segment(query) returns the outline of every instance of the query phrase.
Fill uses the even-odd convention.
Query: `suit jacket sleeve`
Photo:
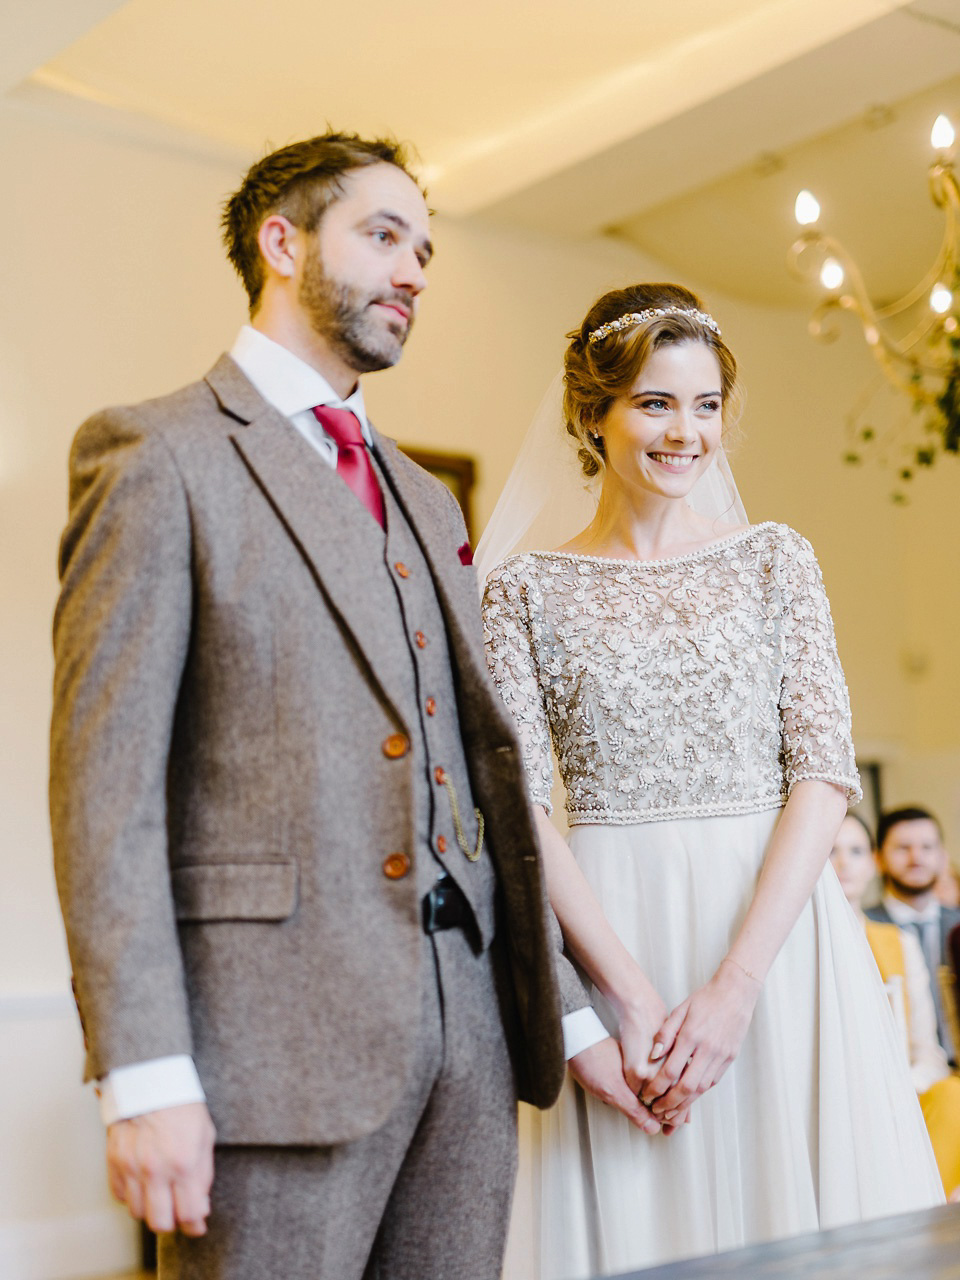
[[[110,410],[87,421],[77,435],[70,461],[70,512],[60,549],[61,592],[54,619],[55,672],[51,740],[50,798],[55,864],[78,1002],[88,1041],[87,1079],[127,1063],[193,1051],[169,875],[166,802],[168,756],[180,682],[188,648],[191,616],[191,525],[185,488],[169,448],[158,433],[144,429],[132,410]]]

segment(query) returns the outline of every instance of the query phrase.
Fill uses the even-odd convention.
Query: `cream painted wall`
[[[0,164],[16,178],[0,208],[3,304],[0,313],[0,806],[4,888],[0,905],[0,1094],[5,1101],[0,1136],[0,1273],[8,1280],[52,1280],[130,1261],[131,1236],[123,1215],[110,1207],[102,1179],[102,1141],[91,1096],[80,1088],[78,1034],[65,996],[68,970],[52,885],[45,801],[45,757],[50,677],[49,622],[56,594],[55,549],[65,510],[65,459],[74,428],[98,405],[157,394],[198,376],[230,340],[243,315],[243,296],[222,258],[217,235],[217,203],[238,177],[232,167],[96,131],[88,125],[6,104],[0,107]],[[924,482],[922,505],[898,512],[885,499],[890,479],[879,472],[845,470],[840,463],[842,417],[870,370],[855,338],[826,351],[806,338],[803,314],[757,309],[715,296],[708,298],[743,366],[749,397],[737,474],[752,517],[786,519],[810,537],[821,556],[853,695],[858,739],[898,756],[901,784],[915,799],[934,792],[954,833],[960,832],[957,778],[960,732],[954,725],[958,675],[952,654],[959,613],[950,561],[959,518],[948,469]],[[630,279],[662,277],[662,269],[613,242],[574,243],[439,219],[438,252],[417,330],[400,367],[367,380],[368,403],[377,422],[404,442],[476,454],[480,471],[477,507],[481,525],[492,506],[531,413],[560,360],[564,337],[599,291]],[[900,665],[904,647],[928,654],[928,674],[908,682]],[[40,1153],[23,1171],[25,1150]]]
[[[7,1280],[44,1280],[122,1270],[136,1258],[135,1233],[107,1193],[103,1171],[103,1136],[92,1092],[81,1087],[82,1049],[68,984],[68,968],[53,887],[46,809],[46,740],[51,672],[49,624],[56,593],[56,546],[66,504],[66,456],[73,431],[83,416],[105,403],[151,396],[191,378],[212,360],[237,322],[238,293],[217,248],[216,205],[234,175],[165,150],[146,150],[4,104],[0,109],[0,163],[9,180],[0,210],[0,622],[0,813],[3,887],[0,900],[0,1273]]]

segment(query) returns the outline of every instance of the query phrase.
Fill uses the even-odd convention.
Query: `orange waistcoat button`
[[[406,876],[410,870],[411,864],[409,857],[405,853],[399,852],[389,854],[383,864],[383,870],[386,877],[393,880],[397,880]]]

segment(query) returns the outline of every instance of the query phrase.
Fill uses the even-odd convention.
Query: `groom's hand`
[[[205,1103],[191,1103],[155,1111],[110,1125],[107,1132],[107,1158],[109,1182],[113,1196],[127,1206],[133,1218],[145,1220],[153,1232],[168,1232],[177,1229],[190,1236],[200,1236],[206,1233],[206,1219],[210,1212],[210,1192],[213,1176],[214,1127]]]
[[[662,1125],[631,1090],[624,1077],[624,1066],[619,1044],[613,1037],[608,1037],[571,1058],[568,1063],[571,1073],[584,1089],[603,1102],[621,1111],[630,1121],[644,1132],[651,1135],[659,1133]]]

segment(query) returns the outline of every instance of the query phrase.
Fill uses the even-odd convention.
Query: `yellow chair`
[[[960,1189],[960,1076],[951,1073],[918,1096],[946,1195],[950,1197]],[[895,925],[866,921],[866,936],[891,999],[895,1014],[902,1008],[898,1021],[906,1037],[906,1028],[909,1022],[909,1004],[907,999],[905,965],[900,931]],[[955,1043],[959,1044],[958,1031],[957,1001],[951,971],[947,969],[950,989],[949,1001],[945,998],[944,1005],[952,1019],[951,1030]]]

